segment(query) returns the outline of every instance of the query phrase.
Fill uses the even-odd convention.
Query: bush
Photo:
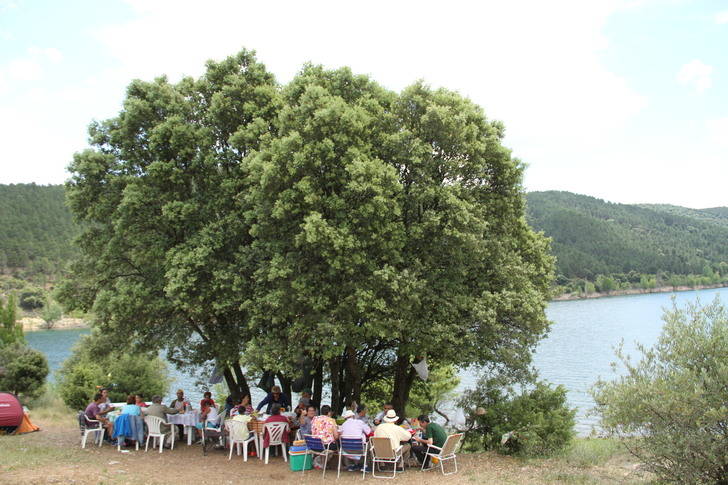
[[[593,393],[604,429],[613,436],[630,438],[624,445],[663,481],[683,484],[728,483],[728,392],[728,313],[717,299],[711,304],[702,308],[697,302],[679,310],[673,301],[673,308],[664,313],[665,327],[654,348],[638,347],[642,359],[634,365],[619,348],[617,354],[626,369],[626,374],[611,382],[600,381],[595,386]]]
[[[15,342],[0,348],[0,390],[12,392],[21,397],[23,401],[38,395],[43,389],[44,383],[49,371],[47,360],[43,353],[30,348],[19,342]]]
[[[539,381],[524,387],[520,392],[516,392],[513,387],[497,378],[481,377],[475,389],[466,391],[459,402],[467,417],[467,423],[470,428],[465,437],[465,446],[471,449],[491,449],[510,454],[517,454],[525,456],[542,456],[549,455],[561,450],[570,443],[574,435],[573,431],[575,410],[569,409],[566,403],[566,389],[562,386],[552,387],[547,383]]]
[[[24,289],[21,293],[19,299],[19,305],[23,310],[28,311],[32,311],[41,308],[45,305],[46,299],[44,294],[42,290],[37,288]]]
[[[63,364],[58,373],[58,390],[65,403],[71,408],[82,409],[90,402],[95,392],[101,387],[108,388],[111,400],[115,402],[125,401],[128,394],[140,394],[144,396],[163,395],[167,392],[170,381],[165,363],[155,354],[141,352],[135,353],[116,347],[112,339],[96,332],[81,339],[74,349],[73,353]]]

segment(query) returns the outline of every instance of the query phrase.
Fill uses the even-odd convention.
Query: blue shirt
[[[141,407],[135,404],[128,404],[123,407],[121,414],[127,414],[131,415],[140,416],[141,414]]]

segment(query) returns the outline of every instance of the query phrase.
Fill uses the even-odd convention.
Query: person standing
[[[260,402],[256,408],[257,411],[260,411],[260,409],[267,405],[265,413],[267,414],[271,414],[271,409],[274,404],[278,404],[282,411],[287,411],[290,405],[290,401],[288,397],[281,392],[281,388],[275,384],[271,389],[271,392]]]
[[[429,467],[429,456],[426,455],[429,445],[433,445],[441,449],[447,439],[447,433],[439,424],[431,422],[427,415],[421,415],[417,418],[419,422],[425,438],[421,438],[415,435],[413,439],[418,443],[412,446],[412,451],[420,462],[425,461],[425,468]]]

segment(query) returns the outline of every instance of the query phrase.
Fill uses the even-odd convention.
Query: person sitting
[[[315,416],[312,420],[311,429],[311,435],[321,439],[324,446],[330,445],[328,450],[337,450],[337,441],[339,437],[338,427],[336,422],[332,417],[333,412],[328,404],[321,407],[321,412],[319,416]],[[323,456],[317,456],[314,462],[314,467],[318,469],[322,469]]]
[[[299,400],[299,406],[302,405],[304,409],[304,410],[309,406],[313,404],[311,391],[309,389],[305,389],[301,392],[301,396]]]
[[[377,426],[383,422],[384,417],[387,412],[394,409],[392,404],[390,403],[385,403],[383,406],[383,410],[375,416],[375,417],[373,422],[375,426]]]
[[[207,408],[216,404],[214,400],[212,399],[212,395],[210,391],[206,391],[203,395],[203,399],[200,402],[200,410],[202,414],[206,414],[206,412]]]
[[[179,413],[179,410],[163,405],[161,396],[156,395],[152,397],[152,404],[146,408],[142,408],[142,413],[147,416],[154,416],[160,418],[165,422],[168,420],[167,415]],[[169,447],[171,443],[170,439],[171,431],[171,427],[164,424],[160,426],[160,432],[165,435],[165,447]]]
[[[178,389],[176,393],[176,399],[171,402],[169,407],[177,409],[178,411],[183,412],[190,408],[190,404],[189,400],[185,398],[183,389]]]
[[[433,445],[442,448],[447,438],[447,433],[439,424],[430,422],[429,416],[425,415],[419,415],[418,420],[420,427],[424,433],[424,439],[415,435],[412,439],[419,443],[412,446],[412,451],[420,462],[426,459],[425,468],[429,467],[429,456],[426,455],[429,445]]]
[[[137,402],[136,395],[131,394],[127,396],[126,405],[122,409],[121,414],[125,414],[137,416],[141,416],[141,407],[135,403]]]
[[[302,437],[306,435],[312,434],[311,429],[313,419],[316,417],[316,409],[314,405],[310,405],[306,408],[306,412],[301,414],[298,418],[298,423],[300,432]]]
[[[101,388],[99,392],[102,394],[102,399],[101,403],[99,407],[102,411],[113,410],[114,408],[112,404],[111,405],[111,400],[109,396],[109,390],[106,388]]]
[[[99,421],[103,427],[107,429],[109,440],[113,434],[113,423],[111,423],[105,415],[113,409],[113,407],[108,407],[102,411],[100,406],[104,403],[105,399],[102,393],[96,393],[93,398],[93,399],[86,408],[84,412],[87,418],[91,420]],[[96,423],[87,423],[87,426],[91,428],[98,426]]]
[[[280,413],[282,409],[280,405],[274,404],[271,408],[271,415],[265,420],[265,424],[272,423],[285,423],[288,428],[289,423],[288,419]],[[263,448],[267,448],[269,445],[269,436],[267,428],[264,433],[264,441]],[[289,439],[288,433],[285,430],[281,437],[283,442],[288,443]]]
[[[361,404],[357,407],[356,414],[355,420],[356,419],[368,425],[369,423],[367,415],[367,409],[365,405]]]
[[[404,462],[408,462],[410,454],[410,447],[411,434],[401,427],[396,424],[399,419],[396,412],[392,409],[389,409],[382,419],[382,424],[378,425],[374,432],[374,437],[385,437],[390,439],[392,450],[396,450],[402,444],[402,454]]]
[[[137,394],[135,397],[136,401],[136,403],[140,408],[144,408],[148,407],[141,394]]]
[[[341,436],[344,438],[357,438],[364,442],[366,441],[367,437],[371,432],[371,429],[368,424],[358,419],[356,413],[350,409],[341,414],[345,421],[341,427]],[[348,471],[357,471],[361,469],[359,465],[363,458],[361,456],[359,460],[347,457],[344,457],[345,463],[348,467]]]
[[[271,392],[260,402],[256,408],[256,411],[260,411],[260,409],[267,405],[265,413],[270,415],[273,404],[278,404],[283,411],[288,410],[290,405],[290,401],[286,395],[281,392],[281,388],[275,384],[271,389]]]
[[[239,403],[232,408],[230,414],[232,416],[240,415],[241,414],[248,415],[253,413],[254,409],[251,404],[250,395],[246,394],[240,399]]]
[[[212,395],[210,391],[208,391],[203,394],[203,398],[200,402],[200,417],[203,422],[207,416],[209,411],[211,407],[216,407],[216,402],[212,399]]]

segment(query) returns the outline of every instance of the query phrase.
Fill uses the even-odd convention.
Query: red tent
[[[13,394],[5,392],[0,392],[0,434],[13,434],[21,424],[24,416],[23,408],[16,396]]]

